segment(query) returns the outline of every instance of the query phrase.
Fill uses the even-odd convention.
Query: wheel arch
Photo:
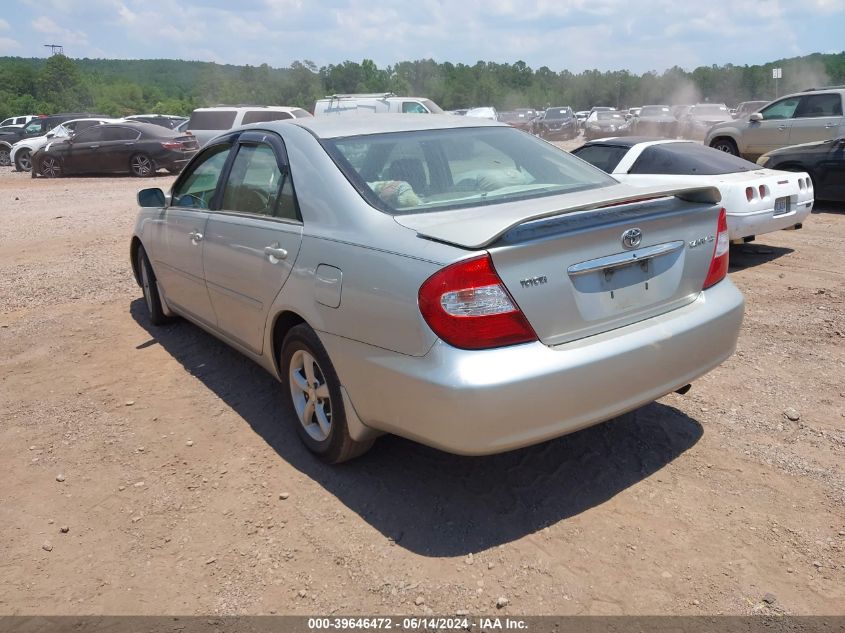
[[[140,239],[134,235],[133,236],[130,243],[130,261],[133,273],[136,283],[139,287],[141,286],[140,273],[138,269],[137,256],[140,248],[143,246]]]
[[[282,345],[287,334],[293,327],[302,324],[307,324],[307,321],[297,313],[291,310],[283,310],[276,315],[273,320],[271,343],[272,347],[271,352],[271,360],[278,376],[282,376],[280,364],[280,356]]]

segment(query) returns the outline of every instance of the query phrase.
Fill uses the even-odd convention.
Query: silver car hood
[[[404,227],[414,230],[421,236],[469,249],[479,249],[490,245],[511,229],[523,223],[564,214],[583,211],[650,198],[674,196],[690,201],[714,204],[721,201],[721,195],[716,187],[685,186],[670,188],[665,186],[637,187],[621,184],[607,187],[510,203],[417,214],[398,215],[394,217],[395,221]]]

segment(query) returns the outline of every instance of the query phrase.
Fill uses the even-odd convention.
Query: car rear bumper
[[[737,214],[727,213],[729,236],[730,240],[737,240],[747,237],[754,236],[789,228],[805,221],[812,210],[814,202],[812,198],[808,201],[800,201],[787,213],[775,216],[773,207],[751,213]]]
[[[458,350],[439,341],[424,357],[405,356],[320,332],[321,336],[359,418],[369,427],[403,436],[450,452],[462,454],[491,454],[534,444],[611,419],[684,386],[720,364],[734,352],[745,306],[741,293],[727,279],[700,294],[694,302],[663,315],[605,333],[551,348],[539,342],[485,351]]]

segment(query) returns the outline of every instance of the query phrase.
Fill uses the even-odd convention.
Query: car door
[[[98,171],[100,159],[99,150],[103,142],[104,136],[102,127],[93,127],[84,130],[70,137],[65,148],[63,159],[63,167],[67,173],[86,173]]]
[[[820,94],[808,94],[803,96],[796,110],[790,131],[789,144],[793,145],[827,140],[837,137],[840,131],[845,131],[845,121],[843,115],[842,98],[839,93],[822,93]]]
[[[263,353],[264,328],[270,307],[289,275],[299,250],[302,237],[302,224],[295,198],[284,145],[280,137],[270,132],[250,131],[242,134],[223,189],[219,205],[208,220],[204,250],[204,268],[206,281],[220,331],[256,354]]]
[[[814,173],[817,189],[815,193],[817,198],[841,201],[845,201],[845,141],[839,142],[834,141],[830,146],[829,152],[820,162]]]
[[[111,172],[129,172],[130,157],[137,152],[137,145],[141,133],[137,130],[129,127],[108,125],[103,127],[103,140],[95,157],[96,171]]]
[[[743,132],[742,138],[745,149],[743,153],[752,156],[758,156],[773,150],[790,144],[790,129],[793,123],[795,112],[800,102],[801,96],[794,96],[785,98],[774,102],[760,111],[763,121],[748,121],[747,126]]]
[[[167,303],[202,322],[215,327],[217,322],[204,278],[203,255],[209,211],[215,201],[221,180],[232,153],[232,144],[224,140],[207,148],[190,163],[173,186],[170,205],[163,210],[160,217],[151,230],[153,234],[151,256],[158,281],[163,287]]]

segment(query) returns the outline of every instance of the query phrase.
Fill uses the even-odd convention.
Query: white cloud
[[[4,37],[0,37],[0,55],[9,55],[19,50],[21,46],[19,42],[11,38]]]

